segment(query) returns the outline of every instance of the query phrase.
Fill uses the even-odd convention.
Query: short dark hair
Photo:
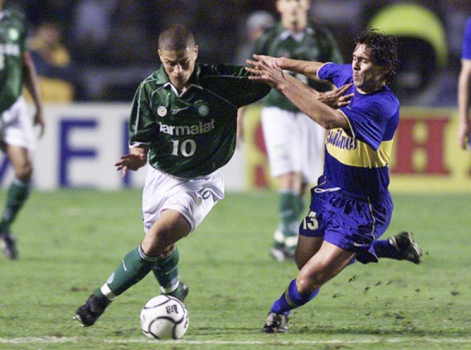
[[[195,47],[195,40],[194,36],[192,32],[187,26],[180,24],[173,24],[163,30],[159,36],[158,43],[158,49],[163,50],[175,51],[184,49],[189,48],[191,49]]]
[[[371,57],[374,64],[381,66],[391,65],[391,69],[385,76],[386,83],[389,84],[393,79],[399,64],[397,49],[398,42],[396,37],[382,33],[375,29],[372,29],[365,31],[357,36],[355,41],[355,45],[365,44],[371,51]]]

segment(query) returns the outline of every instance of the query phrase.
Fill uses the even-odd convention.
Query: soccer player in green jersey
[[[5,256],[10,259],[17,259],[18,255],[15,239],[11,232],[11,226],[28,197],[31,189],[31,178],[33,170],[32,159],[32,151],[35,145],[35,136],[33,126],[38,125],[40,129],[40,137],[43,133],[45,125],[42,113],[42,103],[39,91],[38,77],[30,55],[26,48],[27,28],[25,20],[22,14],[15,11],[11,11],[3,8],[4,1],[0,0],[0,122],[0,148],[8,157],[13,167],[15,176],[8,190],[6,205],[0,221],[0,240]],[[22,94],[23,86],[25,86],[33,99],[35,107],[35,113],[33,123],[28,111],[26,102]]]
[[[145,235],[141,243],[127,254],[108,280],[90,296],[84,305],[77,310],[74,317],[85,326],[93,325],[113,299],[138,282],[152,271],[160,285],[161,292],[178,298],[183,301],[188,292],[188,287],[179,281],[178,265],[179,253],[175,244],[198,226],[217,202],[224,197],[223,175],[218,170],[230,160],[235,150],[238,108],[263,98],[270,90],[269,85],[250,81],[244,66],[197,64],[198,48],[192,33],[185,25],[172,25],[159,34],[158,51],[162,64],[160,68],[141,83],[136,92],[132,105],[129,128],[130,144],[130,153],[122,156],[116,167],[125,175],[128,170],[137,170],[149,163],[143,194],[142,210]]]
[[[303,199],[310,184],[315,184],[322,172],[325,129],[314,123],[278,90],[273,89],[263,101],[261,120],[271,175],[279,181],[279,222],[274,234],[274,243],[270,252],[272,257],[278,261],[293,259],[298,236],[299,217],[303,209]],[[308,12],[311,4],[311,0],[276,0],[276,8],[280,15],[280,21],[261,35],[255,43],[253,53],[275,57],[281,56],[300,60],[342,63],[342,58],[334,37],[328,30],[309,19]],[[317,82],[300,74],[295,74],[298,78],[318,91],[324,92],[330,90],[331,86]]]

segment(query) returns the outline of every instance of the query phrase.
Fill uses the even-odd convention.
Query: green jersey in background
[[[26,23],[23,15],[14,11],[6,10],[2,12],[0,19],[0,86],[2,87],[0,91],[0,114],[11,107],[22,94],[23,80],[23,54],[26,49],[27,31]]]
[[[273,27],[265,31],[256,41],[254,47],[254,54],[271,56],[276,57],[285,57],[293,59],[320,62],[329,62],[342,63],[341,53],[333,36],[328,30],[310,21],[303,32],[295,34],[290,32],[279,22]],[[263,105],[267,107],[275,107],[293,112],[298,111],[298,108],[283,95],[279,90],[273,89],[263,101]],[[329,90],[329,86],[309,80],[304,76],[296,75],[296,77],[315,89],[322,92]]]

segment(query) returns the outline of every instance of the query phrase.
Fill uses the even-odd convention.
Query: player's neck
[[[294,33],[298,33],[304,31],[307,26],[307,17],[301,17],[294,21],[287,21],[289,20],[282,21],[283,26],[288,30]]]

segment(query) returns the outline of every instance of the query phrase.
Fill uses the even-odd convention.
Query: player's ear
[[[388,63],[383,66],[382,69],[383,76],[387,75],[391,70],[392,68],[392,64],[388,62]]]
[[[195,56],[195,60],[198,56],[198,52],[199,48],[198,45],[195,45],[194,52]]]

